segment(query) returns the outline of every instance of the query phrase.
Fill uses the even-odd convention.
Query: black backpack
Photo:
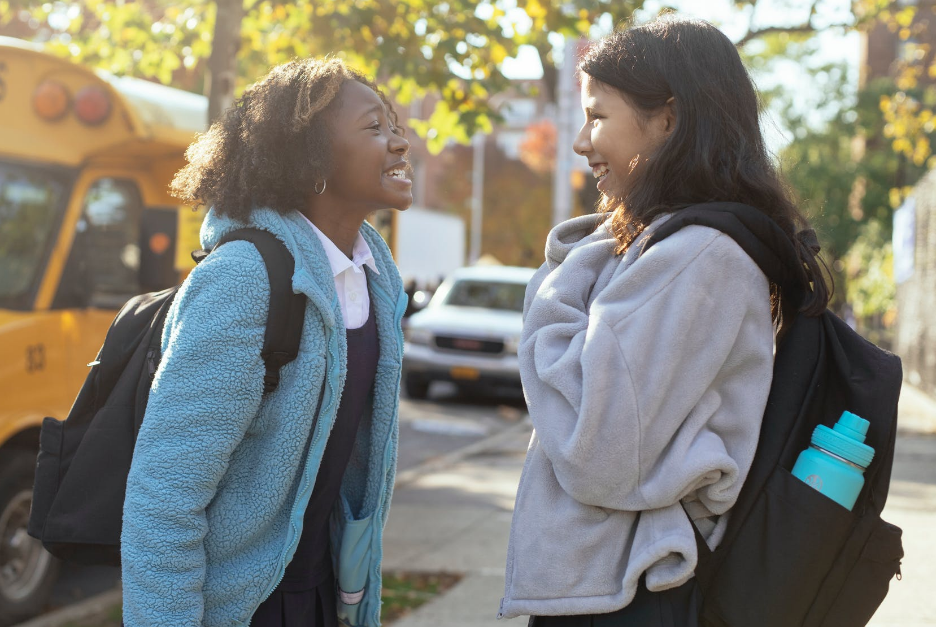
[[[87,564],[119,565],[123,502],[135,441],[145,413],[150,386],[161,357],[161,337],[166,315],[179,286],[135,297],[122,307],[108,331],[98,355],[65,421],[47,417],[42,424],[28,534],[42,541],[45,548],[56,557]],[[232,240],[245,240],[254,244],[263,257],[270,282],[270,300],[262,356],[265,364],[264,395],[277,388],[280,368],[297,357],[305,308],[305,296],[292,292],[293,258],[282,242],[266,231],[245,228],[225,235],[214,248]],[[197,250],[192,256],[199,262],[210,253]]]
[[[710,627],[860,627],[866,625],[884,598],[903,557],[900,528],[881,520],[889,485],[896,435],[897,404],[902,380],[900,359],[868,342],[827,309],[820,316],[795,315],[809,287],[803,265],[790,239],[768,216],[751,207],[735,203],[708,203],[682,209],[650,236],[642,252],[686,225],[704,225],[730,235],[778,287],[794,314],[776,348],[773,380],[753,464],[730,516],[722,543],[712,552],[696,530],[699,559],[696,576],[702,599],[701,624]],[[814,428],[821,423],[832,427],[844,410],[850,410],[871,422],[866,441],[876,452],[865,474],[865,484],[851,512],[792,476],[790,471],[800,452],[807,448]]]

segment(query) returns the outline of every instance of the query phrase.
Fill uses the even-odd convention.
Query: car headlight
[[[504,342],[504,349],[506,353],[513,354],[517,354],[518,352],[520,341],[520,336],[515,336],[506,338]]]
[[[407,342],[416,345],[431,345],[433,338],[432,332],[429,329],[413,328],[408,328],[405,332],[405,338]]]

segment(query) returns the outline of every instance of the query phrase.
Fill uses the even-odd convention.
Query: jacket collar
[[[284,214],[269,208],[257,208],[252,211],[249,222],[245,224],[228,216],[218,215],[212,207],[208,212],[202,225],[200,235],[201,245],[206,249],[210,249],[227,233],[247,226],[268,231],[282,241],[295,259],[295,269],[292,282],[294,291],[304,293],[320,311],[327,326],[334,327],[341,318],[337,294],[334,284],[333,272],[323,245],[300,213],[294,211]],[[400,291],[401,287],[389,249],[378,232],[365,221],[360,232],[373,254],[377,272],[368,273],[368,281],[377,296],[386,300],[394,307],[398,304],[394,298]]]

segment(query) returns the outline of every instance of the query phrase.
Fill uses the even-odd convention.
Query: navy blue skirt
[[[641,578],[635,597],[631,603],[623,608],[614,612],[603,614],[556,616],[531,616],[528,625],[532,627],[698,627],[701,607],[701,597],[695,577],[679,587],[659,592],[649,592]]]
[[[250,622],[250,627],[338,627],[336,592],[336,586],[333,575],[325,581],[313,588],[305,590],[292,590],[287,586],[279,586],[258,608]]]

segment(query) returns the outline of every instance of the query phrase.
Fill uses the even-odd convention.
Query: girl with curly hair
[[[784,300],[757,265],[730,236],[705,226],[686,226],[640,254],[648,237],[667,220],[687,208],[707,202],[732,202],[773,219],[794,244],[814,283],[806,313],[823,312],[828,296],[816,257],[799,236],[806,223],[786,193],[762,139],[756,91],[732,42],[707,22],[667,16],[613,33],[589,48],[579,65],[585,122],[572,147],[589,162],[602,196],[597,230],[595,216],[576,217],[555,227],[548,237],[545,263],[528,285],[519,355],[522,381],[535,429],[518,491],[508,552],[503,618],[530,614],[533,627],[697,626],[700,599],[693,576],[698,557],[694,525],[711,548],[718,545],[753,460],[773,374],[773,349]]]
[[[364,218],[376,209],[406,209],[412,202],[407,155],[409,146],[390,104],[375,84],[335,59],[309,59],[278,66],[251,88],[186,153],[189,164],[176,175],[171,190],[187,203],[211,206],[201,229],[201,245],[210,250],[226,234],[247,226],[268,231],[281,240],[294,258],[293,291],[306,297],[299,355],[281,369],[280,384],[264,396],[263,343],[271,289],[264,262],[252,242],[234,240],[216,248],[194,269],[179,290],[168,313],[162,340],[163,357],[154,377],[127,484],[122,537],[123,612],[127,626],[229,626],[295,627],[378,626],[380,614],[382,535],[394,479],[402,344],[401,319],[408,300],[386,244]]]

